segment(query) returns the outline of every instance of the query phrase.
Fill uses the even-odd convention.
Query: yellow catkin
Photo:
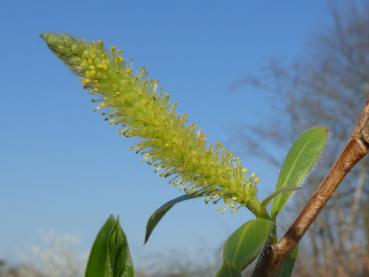
[[[247,169],[242,166],[240,159],[235,157],[220,144],[212,145],[207,145],[205,134],[193,124],[188,124],[186,115],[180,115],[176,113],[176,103],[169,103],[169,95],[158,88],[158,82],[147,78],[146,70],[142,67],[136,73],[126,63],[119,50],[113,47],[106,51],[103,41],[90,42],[75,38],[66,34],[43,33],[42,37],[46,42],[51,50],[75,73],[81,77],[82,85],[92,94],[100,98],[97,110],[104,109],[104,114],[110,124],[116,124],[121,126],[120,133],[128,137],[134,136],[143,139],[131,149],[143,155],[145,160],[155,167],[155,171],[161,176],[171,178],[170,184],[179,185],[181,189],[188,193],[195,193],[202,190],[204,196],[211,198],[206,200],[218,203],[220,199],[235,211],[236,203],[248,207],[255,212],[256,190],[256,184],[259,180],[254,173],[247,178]]]

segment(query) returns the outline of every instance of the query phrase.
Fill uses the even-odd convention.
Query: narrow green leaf
[[[220,269],[217,274],[216,277],[242,277],[242,276],[241,272],[234,268],[232,265],[228,264],[224,264]]]
[[[322,153],[326,143],[328,135],[328,129],[320,127],[316,127],[306,131],[297,139],[290,149],[283,163],[276,186],[276,191],[286,188],[295,188],[300,185],[316,163],[320,157]],[[284,207],[291,196],[292,192],[280,194],[273,199],[271,211],[274,219]]]
[[[111,215],[100,230],[91,249],[85,273],[85,277],[134,277],[134,270],[126,237],[120,225],[118,217]]]
[[[280,194],[288,192],[294,192],[302,188],[300,187],[296,187],[298,188],[284,188],[276,191],[272,193],[268,196],[261,202],[261,206],[264,208],[266,208],[269,203],[277,196]]]
[[[298,245],[295,246],[295,247],[286,259],[282,264],[276,276],[277,277],[290,277],[292,274],[294,268],[295,262],[297,258],[298,252]]]
[[[146,244],[150,237],[154,229],[159,222],[168,211],[175,205],[180,202],[191,199],[199,197],[204,196],[205,193],[203,191],[199,191],[192,194],[186,194],[171,200],[167,202],[157,209],[150,217],[147,222],[146,226],[146,230],[144,243]]]
[[[268,239],[273,222],[269,220],[263,219],[255,219],[245,223],[240,227],[229,237],[225,243],[223,251],[223,260],[224,264],[231,264],[236,270],[241,271],[245,269],[259,254],[262,249],[265,242]]]

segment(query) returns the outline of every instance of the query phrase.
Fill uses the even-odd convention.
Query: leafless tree
[[[288,147],[300,132],[312,126],[321,125],[329,127],[331,131],[330,143],[325,155],[319,166],[319,171],[315,170],[309,179],[303,192],[297,192],[294,203],[294,214],[301,209],[327,170],[350,135],[352,127],[358,116],[363,104],[369,95],[369,1],[347,1],[342,7],[330,7],[331,22],[311,38],[302,57],[291,63],[272,61],[257,74],[250,74],[232,84],[231,90],[241,91],[245,85],[268,92],[273,106],[273,117],[262,126],[243,126],[235,131],[233,138],[246,153],[255,155],[278,167],[282,161],[265,148],[265,142],[273,143],[275,149],[279,148],[287,151]],[[369,194],[368,177],[369,159],[364,159],[361,164],[345,182],[309,231],[300,254],[305,257],[301,263],[299,276],[310,276],[308,271],[301,275],[304,267],[308,263],[326,276],[368,276],[369,272]],[[284,216],[291,216],[291,212]],[[356,261],[356,266],[351,265]]]

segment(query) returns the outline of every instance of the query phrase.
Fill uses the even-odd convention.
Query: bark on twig
[[[279,242],[266,247],[255,268],[253,275],[255,277],[273,277],[277,271],[279,266],[293,249],[311,225],[344,178],[353,168],[369,151],[369,102],[368,100],[361,114],[358,122],[352,134],[343,150],[318,188],[312,196],[302,211]]]

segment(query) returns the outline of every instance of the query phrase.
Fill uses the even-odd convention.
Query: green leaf
[[[261,206],[264,208],[266,208],[269,203],[277,196],[280,194],[288,192],[294,192],[302,188],[300,187],[296,187],[298,188],[284,188],[276,191],[272,193],[268,196],[261,202]]]
[[[268,239],[272,225],[274,224],[272,221],[264,219],[255,219],[245,223],[240,227],[229,237],[225,243],[223,251],[223,264],[231,264],[236,270],[241,271],[245,269],[259,254],[262,249],[265,242]]]
[[[292,274],[297,256],[298,254],[298,245],[295,246],[295,247],[289,255],[282,264],[276,276],[277,277],[290,277]]]
[[[100,230],[92,247],[89,257],[85,274],[85,277],[134,277],[134,270],[126,237],[120,225],[118,217],[111,215]]]
[[[290,149],[283,163],[276,186],[276,191],[286,188],[295,188],[300,185],[316,163],[320,157],[325,147],[328,135],[328,128],[316,127],[318,128],[313,128],[303,133],[295,142]],[[274,219],[284,207],[291,196],[292,192],[280,194],[273,199],[271,211]]]
[[[241,272],[234,268],[232,265],[228,264],[224,264],[218,272],[216,276],[217,277],[242,277],[242,276]]]
[[[186,194],[171,200],[166,203],[156,210],[150,217],[146,225],[146,230],[144,243],[146,244],[156,226],[166,213],[175,205],[180,202],[191,199],[199,197],[204,196],[205,193],[203,191],[199,191],[192,194]]]

